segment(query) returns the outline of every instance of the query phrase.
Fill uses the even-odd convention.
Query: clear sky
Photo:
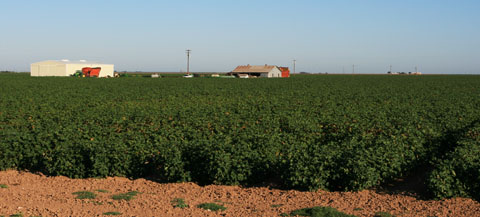
[[[340,73],[350,73],[354,63],[356,73],[384,73],[389,70],[389,65],[393,65],[393,71],[413,71],[416,64],[423,73],[480,73],[480,1],[474,0],[286,0],[181,0],[174,1],[152,0],[102,0],[67,1],[47,0],[0,0],[0,70],[29,71],[29,63],[53,59],[88,60],[114,64],[117,71],[173,71],[186,70],[186,49],[192,49],[191,71],[231,71],[236,65],[257,64],[268,64],[292,67],[293,58],[297,59],[297,71]]]

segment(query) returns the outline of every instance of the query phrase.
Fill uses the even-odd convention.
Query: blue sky
[[[427,73],[480,73],[480,0],[404,0],[400,1],[378,0],[290,0],[286,1],[260,0],[234,0],[122,1],[118,0],[90,1],[68,1],[0,0],[0,70],[27,71],[31,62],[53,59],[89,60],[115,64],[117,71],[186,71],[186,49],[192,49],[191,71],[231,71],[236,65],[251,64],[269,64],[292,67],[292,58],[297,59],[297,71],[339,73],[352,71],[352,65],[356,64],[356,73],[385,73],[393,64],[393,71],[413,71],[417,64],[420,71]]]

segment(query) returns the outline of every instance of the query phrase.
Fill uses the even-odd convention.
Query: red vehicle
[[[99,77],[99,74],[101,70],[101,67],[92,68],[88,67],[84,67],[86,68],[82,68],[82,72],[85,77]]]

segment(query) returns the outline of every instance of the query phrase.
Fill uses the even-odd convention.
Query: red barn
[[[286,78],[290,77],[290,71],[288,67],[279,67],[279,70],[280,68],[282,75],[280,76]]]

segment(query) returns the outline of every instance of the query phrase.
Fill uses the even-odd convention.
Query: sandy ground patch
[[[425,201],[402,195],[381,194],[368,190],[357,192],[329,192],[323,191],[309,192],[277,190],[264,187],[246,188],[235,186],[199,186],[193,183],[165,184],[158,183],[143,179],[131,180],[119,177],[102,179],[71,179],[64,177],[49,177],[39,174],[35,174],[10,170],[0,172],[0,183],[7,188],[0,188],[0,216],[6,216],[21,213],[25,216],[102,216],[108,212],[117,212],[124,216],[278,216],[282,213],[301,208],[317,206],[328,206],[333,207],[343,212],[360,216],[372,216],[377,212],[383,211],[399,216],[480,216],[480,203],[470,199],[458,198],[439,201]],[[208,211],[196,207],[198,204],[212,202],[226,206],[226,211]],[[111,199],[113,195],[133,191],[141,192],[128,201]],[[98,196],[94,199],[77,199],[73,193],[79,191],[92,191]],[[176,198],[182,198],[190,206],[187,208],[175,208],[170,201]]]

